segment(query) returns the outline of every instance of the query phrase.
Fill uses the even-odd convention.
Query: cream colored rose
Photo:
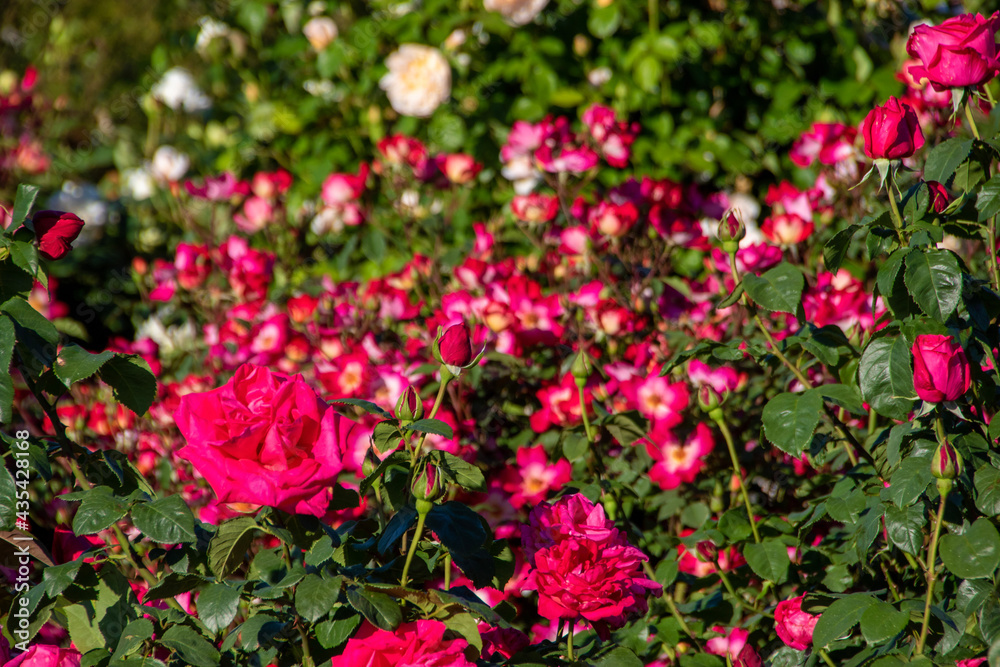
[[[512,24],[520,26],[530,22],[543,10],[550,0],[484,0],[484,8],[488,11],[494,11],[499,13]]]
[[[334,21],[328,17],[322,16],[318,16],[311,19],[303,26],[302,31],[312,46],[317,51],[321,51],[338,37],[338,30]]]
[[[380,87],[385,90],[391,105],[395,111],[402,115],[424,117],[431,115],[435,109],[449,97],[451,88],[451,67],[440,51],[432,47],[416,44],[404,44],[387,58],[386,62],[389,72],[380,79]]]

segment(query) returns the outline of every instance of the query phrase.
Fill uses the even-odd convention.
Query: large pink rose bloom
[[[788,646],[799,651],[808,649],[812,643],[813,630],[820,617],[802,611],[801,606],[804,595],[779,602],[775,611],[775,628],[779,638]]]
[[[951,336],[932,334],[918,335],[911,349],[914,359],[914,385],[918,397],[925,401],[933,403],[956,400],[967,392],[971,385],[970,366],[962,346]]]
[[[176,423],[189,444],[177,452],[180,457],[190,461],[205,478],[223,503],[244,503],[271,506],[288,512],[323,516],[328,509],[332,486],[341,470],[347,440],[354,423],[340,416],[298,375],[290,377],[252,364],[245,364],[239,368],[229,382],[215,390],[182,396],[176,415]]]
[[[434,620],[419,620],[413,623],[402,624],[394,632],[378,629],[366,622],[353,638],[347,641],[343,654],[333,657],[329,667],[475,667],[475,663],[471,662],[463,654],[468,644],[466,640],[460,638],[445,640],[443,636],[447,628],[443,622]]]
[[[552,546],[561,541],[569,539],[584,538],[600,543],[624,541],[624,536],[606,516],[602,505],[593,503],[581,494],[564,495],[554,504],[542,503],[534,508],[529,515],[528,524],[522,527],[522,542],[525,559],[530,563],[538,550]]]
[[[949,88],[981,85],[991,80],[1000,70],[1000,60],[994,36],[1000,26],[1000,11],[987,18],[979,14],[968,14],[948,19],[938,26],[919,25],[914,29],[907,42],[906,49],[909,55],[919,60],[921,64],[910,66],[909,73],[917,82],[924,78],[929,80],[933,88],[939,91]]]
[[[33,645],[25,652],[5,664],[5,667],[80,667],[81,661],[81,655],[77,650],[62,648],[51,645]]]

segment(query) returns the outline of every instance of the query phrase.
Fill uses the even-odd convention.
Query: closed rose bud
[[[414,388],[410,386],[402,394],[396,404],[396,417],[402,421],[410,422],[418,420],[422,418],[424,413],[424,408],[423,404]]]
[[[952,480],[961,475],[963,462],[961,456],[955,448],[949,443],[945,442],[939,446],[933,457],[931,464],[931,473],[935,478],[947,480]]]
[[[718,229],[718,236],[724,251],[731,254],[737,252],[739,248],[739,243],[746,237],[746,227],[740,216],[735,211],[731,211],[720,223]]]
[[[462,367],[469,365],[473,358],[471,340],[471,333],[465,322],[448,327],[441,336],[438,343],[438,348],[440,352],[441,361],[449,366]]]
[[[922,400],[934,403],[956,400],[967,392],[971,385],[970,366],[962,346],[951,336],[931,334],[918,335],[911,349],[914,359],[914,386],[917,394]]]
[[[718,559],[718,547],[710,540],[704,540],[697,543],[696,550],[701,560],[710,563],[716,563]]]
[[[870,158],[896,160],[911,156],[924,145],[924,138],[915,112],[909,105],[902,103],[895,97],[890,97],[885,105],[875,107],[865,118],[862,125],[862,132],[864,139],[864,152]]]
[[[592,362],[589,356],[585,352],[581,351],[575,359],[571,367],[571,373],[576,380],[585,382],[590,376],[592,372]]]
[[[746,644],[738,655],[734,663],[734,667],[762,667],[763,663],[761,658],[755,650],[750,644]]]
[[[722,395],[710,385],[704,384],[699,389],[697,394],[699,407],[715,421],[720,421],[723,417],[720,406],[724,403],[726,396]]]
[[[416,500],[432,501],[441,495],[441,484],[435,466],[427,464],[414,476],[411,485],[411,493]]]
[[[925,181],[930,191],[930,208],[937,213],[942,213],[950,202],[950,198],[946,189],[942,184],[936,181]]]
[[[42,256],[51,260],[58,260],[67,254],[71,249],[71,242],[77,238],[85,223],[73,213],[57,211],[40,211],[34,215],[33,220],[39,251]]]

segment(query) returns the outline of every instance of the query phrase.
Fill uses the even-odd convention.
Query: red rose
[[[346,442],[354,424],[339,415],[298,375],[289,377],[252,364],[243,364],[226,385],[210,391],[183,395],[176,413],[176,424],[188,442],[177,454],[191,462],[213,488],[221,503],[242,503],[271,506],[288,512],[324,516],[331,498],[331,488],[342,468]]]
[[[801,606],[804,595],[779,602],[775,611],[775,628],[779,638],[788,646],[799,651],[808,649],[812,642],[813,630],[820,617],[802,611]]]
[[[942,184],[936,181],[926,181],[930,194],[930,207],[937,213],[942,213],[949,204],[949,196],[947,190]]]
[[[1000,70],[1000,61],[994,36],[1000,25],[1000,11],[987,19],[979,14],[968,14],[948,19],[938,26],[918,25],[908,39],[906,49],[909,55],[919,60],[920,64],[910,65],[909,74],[916,80],[927,78],[935,90],[981,85],[991,80]]]
[[[6,663],[6,667],[79,667],[81,663],[81,654],[73,648],[61,648],[57,646],[44,644],[37,644],[29,647],[27,651]]]
[[[445,330],[439,341],[439,348],[442,361],[449,366],[464,367],[470,363],[473,357],[471,342],[471,333],[465,322],[451,326]]]
[[[329,667],[394,667],[398,665],[407,665],[433,667],[475,667],[463,654],[469,642],[460,638],[445,640],[443,634],[448,630],[443,622],[435,620],[419,620],[412,623],[403,623],[394,632],[378,629],[366,622],[347,643],[342,654],[333,657]]]
[[[40,211],[34,215],[33,222],[40,254],[44,257],[51,260],[58,260],[70,251],[72,241],[76,239],[84,225],[84,221],[74,214],[69,212],[53,211]]]
[[[911,349],[914,359],[914,384],[917,394],[922,400],[935,403],[945,401],[954,401],[969,390],[971,383],[969,363],[962,347],[951,336],[926,334],[917,336]]]
[[[862,127],[865,154],[872,159],[888,159],[895,160],[910,156],[924,145],[924,138],[915,112],[908,104],[902,103],[895,97],[890,97],[885,105],[875,107],[864,119]]]

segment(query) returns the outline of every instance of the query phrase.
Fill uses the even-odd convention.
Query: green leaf
[[[7,424],[13,422],[12,405],[14,394],[13,381],[9,371],[16,339],[14,323],[5,315],[0,315],[0,422]],[[2,514],[0,514],[0,526],[6,525],[2,520]]]
[[[862,356],[859,366],[859,385],[864,399],[878,414],[895,419],[906,420],[912,408],[915,396],[910,350],[904,338],[900,336],[873,339],[867,346]]]
[[[132,621],[126,626],[117,644],[111,659],[113,663],[122,660],[127,656],[142,646],[144,642],[153,637],[154,629],[152,622],[148,619],[144,618],[140,618]],[[142,660],[146,658],[137,658],[137,660]],[[115,666],[120,667],[120,663]]]
[[[156,394],[156,380],[147,363],[138,355],[116,354],[114,358],[108,361],[100,368],[99,377],[113,389],[115,399],[140,416],[146,413],[154,401]]]
[[[361,399],[349,398],[329,400],[329,404],[346,404],[362,408],[366,412],[386,419],[391,418],[391,414],[373,402]]]
[[[987,464],[977,470],[974,478],[976,493],[975,503],[977,508],[987,516],[997,516],[1000,512],[1000,470],[991,465]],[[998,422],[1000,420],[992,420]]]
[[[899,507],[904,508],[913,504],[925,491],[933,478],[930,472],[930,458],[926,456],[911,456],[906,458],[892,475],[890,479],[890,486],[883,490],[883,496],[889,499]]]
[[[951,177],[968,156],[971,150],[973,142],[971,139],[954,138],[943,141],[928,153],[924,168],[924,180],[933,181],[944,183]]]
[[[744,557],[751,568],[757,575],[766,580],[780,585],[786,580],[790,562],[786,545],[778,539],[768,538],[759,543],[752,543],[745,546],[743,551]]]
[[[722,309],[727,308],[736,304],[742,296],[745,291],[742,281],[736,285],[732,292],[718,304],[717,308]]]
[[[316,637],[322,647],[328,649],[332,649],[337,647],[346,642],[352,635],[361,622],[361,617],[357,615],[353,615],[347,618],[324,621],[315,627]]]
[[[973,579],[991,577],[1000,564],[1000,534],[988,519],[980,518],[975,521],[964,534],[949,534],[941,537],[939,547],[940,556],[945,565],[955,576],[965,579]]]
[[[853,414],[862,416],[867,415],[857,391],[852,387],[842,384],[828,384],[818,387],[817,390],[824,399],[833,403]]]
[[[586,454],[589,449],[589,443],[585,436],[571,433],[566,435],[562,445],[562,453],[564,458],[571,462],[579,460]]]
[[[814,629],[813,636],[813,645],[818,648],[826,647],[835,640],[847,634],[859,621],[864,612],[878,600],[867,593],[857,593],[836,600],[822,613]]]
[[[0,530],[9,530],[14,528],[16,519],[16,502],[18,489],[12,476],[5,466],[0,465]]]
[[[10,245],[9,252],[14,265],[21,269],[34,278],[39,278],[39,258],[35,245],[29,242],[20,240],[13,240]]]
[[[982,186],[979,192],[976,203],[976,208],[979,213],[978,219],[981,223],[1000,213],[1000,174],[996,174]]]
[[[32,330],[46,342],[54,346],[59,342],[59,333],[52,324],[23,298],[15,297],[0,305],[0,310],[8,314],[21,328]]]
[[[842,265],[851,242],[854,236],[861,226],[857,224],[853,224],[836,233],[825,245],[823,251],[824,262],[827,270],[836,274]]]
[[[368,591],[358,586],[350,586],[346,593],[349,604],[375,626],[385,630],[392,631],[396,629],[402,621],[402,613],[398,603],[386,594]],[[414,544],[411,548],[416,548]]]
[[[912,297],[926,314],[941,322],[945,322],[954,311],[960,301],[962,289],[962,275],[955,257],[948,250],[922,250],[909,253],[905,260],[904,281]]]
[[[895,637],[904,631],[909,621],[909,614],[898,610],[885,601],[877,600],[862,613],[860,620],[860,629],[866,641],[870,644],[879,644]]]
[[[923,529],[926,523],[922,506],[917,505],[901,509],[894,507],[887,507],[884,517],[885,524],[889,539],[893,544],[905,552],[914,555],[919,555],[923,542]]]
[[[749,538],[752,533],[752,529],[747,516],[744,510],[736,509],[732,509],[723,514],[718,523],[718,529],[732,542],[740,542]]]
[[[74,383],[85,379],[97,372],[103,364],[114,357],[115,353],[111,351],[105,351],[95,354],[87,351],[78,345],[70,343],[63,347],[60,351],[53,366],[53,370],[56,376],[67,388]]]
[[[192,542],[196,541],[194,529],[194,517],[189,507],[180,495],[174,495],[151,502],[139,503],[132,508],[132,518],[134,523],[146,537],[156,542],[170,545],[185,542]]]
[[[758,277],[752,274],[745,275],[743,281],[746,292],[755,303],[768,311],[796,314],[801,302],[801,297],[805,282],[802,272],[787,262],[782,262]]]
[[[406,452],[400,451],[395,451],[382,460],[372,473],[361,482],[359,486],[359,492],[363,497],[371,487],[391,466],[396,465],[408,467],[410,460],[410,456]]]
[[[341,579],[325,579],[315,574],[308,574],[297,586],[294,599],[296,613],[310,622],[315,622],[328,613],[337,601],[341,585]]]
[[[20,184],[17,190],[11,216],[11,223],[7,231],[12,232],[16,231],[22,224],[28,216],[40,191],[40,187],[26,184]]]
[[[163,635],[157,643],[176,652],[186,665],[190,665],[194,667],[216,667],[220,662],[220,655],[214,646],[200,634],[190,627],[182,625],[172,625]]]
[[[214,633],[219,633],[230,625],[235,618],[238,611],[240,598],[240,589],[225,583],[210,584],[199,592],[197,599],[197,608],[198,618],[203,621],[210,631]]]
[[[636,410],[612,415],[605,420],[603,424],[610,434],[623,446],[631,446],[639,439],[647,436],[649,429],[649,422]]]
[[[99,486],[88,492],[81,504],[74,517],[72,525],[74,533],[79,536],[94,534],[109,527],[124,516],[127,510],[126,503],[112,494],[111,488],[104,486]]]
[[[442,450],[434,450],[427,455],[437,466],[441,474],[450,481],[468,490],[486,492],[486,483],[484,475],[478,467]]]
[[[644,663],[638,657],[632,650],[622,646],[618,646],[592,663],[596,667],[642,667]]]
[[[801,393],[788,392],[780,394],[766,403],[762,415],[764,432],[769,441],[786,453],[798,457],[808,448],[823,411],[823,403],[822,394],[814,390]]]
[[[143,601],[157,600],[169,598],[192,591],[205,583],[206,578],[198,574],[175,572],[170,572],[158,582],[148,589]]]
[[[621,24],[622,18],[620,9],[615,2],[607,6],[598,8],[591,11],[587,22],[588,28],[593,35],[601,40],[611,36],[618,28]]]
[[[447,423],[437,419],[421,419],[404,426],[404,430],[413,431],[438,435],[450,439],[454,438],[454,434],[452,429]]]
[[[220,578],[226,577],[242,563],[253,538],[253,531],[260,528],[252,517],[238,517],[220,524],[217,532],[209,543],[208,558],[211,570]]]
[[[57,597],[68,587],[74,582],[83,562],[82,557],[75,560],[56,566],[52,566],[48,567],[43,570],[43,582],[47,595],[53,599]]]

